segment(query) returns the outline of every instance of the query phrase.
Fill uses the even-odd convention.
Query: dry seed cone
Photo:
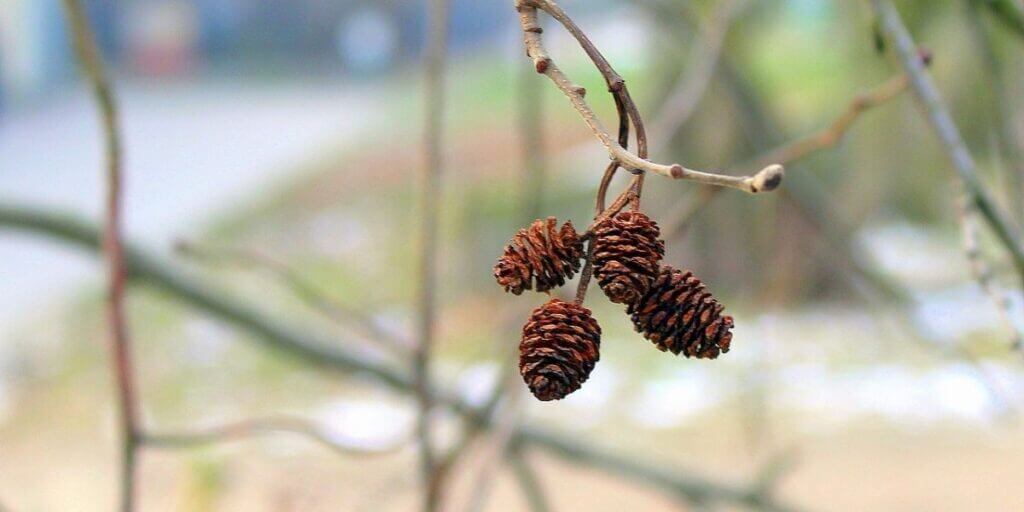
[[[711,294],[703,283],[689,271],[682,271],[666,265],[648,291],[637,303],[630,305],[627,311],[631,316],[636,329],[661,350],[692,357],[715,359],[721,353],[728,352],[732,336],[733,318],[722,314],[723,308]]]
[[[641,298],[658,276],[660,263],[665,251],[664,242],[659,238],[660,231],[656,223],[639,211],[623,211],[603,221],[594,231],[594,274],[607,297],[613,302],[623,304],[632,304]]]
[[[528,228],[520,229],[509,242],[502,256],[494,268],[494,275],[499,285],[509,292],[519,296],[524,290],[534,289],[539,292],[544,292],[562,285],[579,270],[583,253],[582,244],[571,222],[566,222],[559,230],[555,217],[550,217],[545,220],[536,220]]]
[[[558,400],[577,390],[588,378],[599,358],[601,329],[588,308],[572,303],[553,299],[531,312],[531,316],[523,328],[520,349],[520,373],[533,394],[541,401]]]

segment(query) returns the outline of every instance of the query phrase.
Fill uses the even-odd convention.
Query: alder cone
[[[524,290],[534,289],[540,293],[561,286],[579,270],[583,253],[583,244],[570,220],[557,229],[557,221],[553,216],[543,220],[537,219],[527,228],[520,229],[509,242],[494,269],[494,275],[499,285],[509,292],[519,296]]]
[[[660,231],[656,223],[643,213],[636,211],[623,211],[605,220],[594,230],[594,273],[601,288],[612,302],[623,304],[632,304],[641,298],[658,276],[660,264],[665,251],[664,242],[659,238]]]
[[[729,350],[732,337],[733,317],[722,314],[723,308],[700,280],[689,271],[684,271],[664,265],[657,279],[639,301],[629,306],[627,312],[631,317],[636,329],[661,350],[692,357],[713,359]]]
[[[533,311],[522,332],[519,367],[523,379],[535,397],[542,401],[558,400],[579,389],[589,376],[599,358],[601,329],[589,310],[583,306],[557,299],[553,299]]]

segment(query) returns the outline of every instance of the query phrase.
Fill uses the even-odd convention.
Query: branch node
[[[924,65],[924,66],[928,67],[932,64],[934,55],[930,49],[923,47],[918,47],[918,55]]]
[[[552,60],[548,57],[542,57],[535,60],[535,68],[537,73],[544,74],[547,70]]]
[[[670,172],[671,177],[675,179],[682,179],[685,173],[685,169],[681,165],[677,164],[673,164],[671,167]]]
[[[777,188],[782,182],[785,174],[785,170],[783,166],[779,164],[773,164],[759,171],[751,180],[751,192],[755,193],[771,191]]]

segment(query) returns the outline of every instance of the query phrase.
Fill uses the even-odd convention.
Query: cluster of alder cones
[[[712,359],[729,350],[733,318],[722,314],[723,308],[693,273],[661,264],[665,249],[657,224],[641,211],[629,210],[610,216],[595,226],[591,235],[593,273],[605,294],[612,302],[625,305],[637,331],[661,350],[692,357]],[[590,310],[582,306],[580,298],[575,303],[553,298],[532,312],[522,331],[519,366],[521,375],[534,396],[543,401],[558,400],[579,389],[589,376],[599,358],[601,330]],[[519,230],[511,239],[494,269],[496,281],[508,292],[518,295],[527,290],[546,292],[563,285],[579,271],[584,257],[584,238],[569,221],[559,227],[555,218],[550,217]]]

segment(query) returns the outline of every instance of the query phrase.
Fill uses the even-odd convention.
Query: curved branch
[[[254,335],[251,340],[320,369],[369,377],[398,392],[410,394],[415,386],[406,373],[361,353],[349,349],[334,339],[318,335],[305,327],[283,322],[212,289],[166,262],[130,244],[126,244],[126,261],[130,279],[148,284],[166,293],[173,298]],[[576,434],[559,432],[527,423],[516,427],[512,444],[537,446],[563,459],[570,460],[688,500],[736,504],[760,510],[779,512],[796,510],[755,489],[717,481],[699,474],[689,473],[637,459],[635,455],[617,453],[582,442]],[[0,204],[0,227],[39,234],[97,252],[99,245],[99,231],[72,215],[62,215],[21,206]],[[493,419],[452,393],[436,392],[435,401],[482,428],[491,428]]]
[[[401,357],[408,358],[411,352],[410,343],[407,339],[390,332],[379,324],[374,318],[331,297],[284,262],[258,251],[239,248],[214,248],[200,245],[184,240],[179,240],[175,245],[175,252],[179,255],[209,263],[225,263],[265,271],[278,279],[298,298],[327,319],[342,326],[356,329],[368,340]]]
[[[246,419],[214,427],[181,432],[146,433],[139,440],[149,448],[162,449],[183,449],[205,445],[243,440],[245,438],[273,433],[289,433],[308,439],[329,449],[340,455],[349,456],[385,455],[399,450],[406,443],[400,443],[381,449],[369,449],[346,445],[338,442],[316,425],[302,418],[287,416],[275,416],[264,418]]]
[[[100,117],[103,134],[106,165],[104,178],[106,190],[103,250],[106,264],[108,293],[106,315],[110,333],[111,368],[115,380],[121,442],[120,509],[125,512],[134,510],[135,497],[138,438],[141,430],[132,357],[132,344],[127,320],[125,292],[126,274],[122,236],[122,177],[123,157],[119,116],[113,90],[108,78],[105,64],[88,18],[80,0],[64,0],[63,4],[68,20],[72,44],[82,72],[90,86]]]
[[[586,90],[570,80],[553,61],[543,44],[537,11],[542,8],[570,31],[601,71],[613,92],[624,87],[624,82],[611,68],[582,32],[555,3],[548,0],[516,0],[527,53],[532,60],[536,71],[547,76],[565,95],[608,152],[611,159],[626,169],[653,173],[676,179],[683,179],[705,184],[733,188],[752,193],[774,190],[782,181],[785,172],[781,165],[770,165],[751,176],[732,176],[689,169],[679,164],[670,165],[655,163],[629,151],[614,140],[585,99]],[[637,124],[633,113],[629,112],[635,126],[643,126]],[[640,151],[646,154],[646,147],[641,147]]]
[[[904,72],[873,88],[857,95],[851,100],[842,114],[825,127],[815,132],[779,146],[735,167],[742,169],[754,168],[767,162],[780,162],[787,165],[813,154],[833,147],[840,142],[860,117],[868,111],[891,101],[898,97],[909,88],[909,79]],[[662,231],[666,240],[671,239],[686,231],[693,219],[716,198],[720,189],[702,189],[689,201],[681,202],[679,206],[667,215],[668,221],[662,225]],[[928,55],[922,51],[922,57],[927,63]]]
[[[879,19],[885,36],[896,50],[901,64],[910,78],[910,83],[925,111],[927,120],[934,130],[947,154],[957,175],[978,211],[984,218],[1011,256],[1020,278],[1024,281],[1024,244],[1019,233],[992,197],[978,175],[976,164],[945,104],[931,76],[919,56],[913,39],[892,2],[885,0],[871,0],[871,6]]]

